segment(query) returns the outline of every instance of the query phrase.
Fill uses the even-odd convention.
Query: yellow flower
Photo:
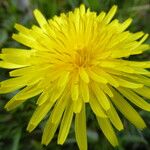
[[[149,35],[142,32],[133,33],[125,31],[132,21],[129,17],[125,22],[120,23],[117,19],[113,20],[112,19],[117,10],[117,6],[113,6],[108,13],[102,12],[98,15],[88,9],[86,10],[84,4],[78,8],[65,14],[63,13],[47,21],[41,13],[37,10],[34,11],[34,15],[40,26],[40,27],[33,25],[30,30],[16,23],[15,28],[20,32],[17,34],[13,34],[13,39],[31,48],[29,49],[3,48],[0,57],[0,66],[4,68],[13,69],[10,73],[11,78],[0,83],[0,93],[6,93],[21,89],[5,106],[8,111],[18,106],[30,98],[39,95],[37,102],[37,107],[26,129],[30,132],[37,127],[41,120],[45,117],[48,112],[52,112],[44,128],[42,140],[42,143],[47,145],[52,139],[59,125],[58,144],[63,144],[67,137],[74,115],[75,117],[75,136],[80,150],[87,150],[86,120],[85,105],[87,102],[96,116],[99,125],[102,131],[112,145],[114,146],[118,145],[118,141],[112,126],[119,130],[123,130],[123,125],[121,120],[116,111],[116,108],[133,124],[138,128],[142,129],[146,127],[145,123],[137,112],[128,102],[130,102],[147,111],[150,111],[150,104],[142,98],[150,98],[150,72],[145,69],[150,67],[150,61],[141,62],[125,60],[123,58],[142,53],[150,47],[148,44],[142,44]]]

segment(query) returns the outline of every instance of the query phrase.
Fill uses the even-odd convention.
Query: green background
[[[134,19],[132,24],[128,29],[133,32],[142,31],[150,33],[150,0],[0,0],[0,49],[3,47],[23,47],[23,46],[12,40],[11,36],[13,32],[17,32],[13,29],[15,23],[20,23],[27,27],[31,27],[32,24],[37,24],[34,18],[32,13],[35,8],[37,8],[44,14],[47,19],[60,14],[60,12],[66,12],[78,6],[82,3],[91,8],[91,10],[99,12],[103,10],[108,11],[113,4],[118,4],[119,9],[115,17],[122,21],[130,17]],[[64,145],[62,146],[57,145],[57,133],[51,143],[46,147],[41,145],[40,142],[42,134],[43,126],[45,123],[45,119],[31,134],[26,131],[27,124],[35,108],[35,103],[36,98],[33,98],[24,104],[20,107],[10,112],[6,112],[3,107],[6,103],[15,93],[0,96],[0,150],[79,150],[75,141],[74,130],[74,126],[72,125],[69,135]],[[87,121],[88,143],[88,149],[91,150],[133,150],[150,150],[150,113],[140,110],[138,110],[141,115],[144,119],[146,123],[148,128],[143,131],[138,130],[131,124],[121,116],[126,130],[117,133],[120,145],[116,148],[112,147],[99,129],[97,122],[93,114],[87,104]],[[150,52],[147,52],[141,55],[128,58],[134,60],[150,60]],[[8,79],[8,70],[0,69],[0,80]],[[147,41],[147,43],[150,43],[150,37]]]

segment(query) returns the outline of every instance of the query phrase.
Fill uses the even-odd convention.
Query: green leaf
[[[19,148],[19,143],[21,136],[21,128],[19,128],[16,132],[15,137],[14,135],[12,148],[11,150],[18,150]]]
[[[0,45],[1,47],[3,43],[8,39],[8,35],[6,31],[7,30],[0,30]]]

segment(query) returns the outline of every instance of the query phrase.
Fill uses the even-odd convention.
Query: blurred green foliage
[[[15,23],[19,23],[24,25],[27,27],[31,27],[32,24],[37,24],[33,17],[32,12],[36,7],[48,18],[58,15],[62,12],[66,12],[78,6],[82,3],[91,8],[91,10],[99,12],[102,10],[108,11],[112,5],[117,4],[119,8],[116,16],[121,22],[130,17],[134,18],[133,23],[129,29],[133,32],[139,31],[150,32],[150,0],[0,0],[0,48],[5,47],[24,47],[11,39],[12,33],[16,31],[13,29]],[[57,138],[57,134],[51,143],[46,147],[41,145],[40,142],[42,134],[43,127],[45,120],[30,134],[26,132],[26,127],[29,120],[35,108],[35,104],[34,102],[36,98],[31,99],[20,107],[10,112],[6,112],[3,107],[6,103],[15,93],[0,96],[0,150],[78,150],[75,140],[74,133],[74,126],[73,124],[66,142],[63,146],[58,146],[56,142]],[[119,150],[150,150],[150,113],[139,110],[139,112],[146,122],[148,128],[143,131],[138,130],[134,127],[127,121],[123,117],[122,119],[124,123],[125,129],[123,132],[118,133],[119,143],[120,141],[120,146],[116,148],[113,148],[106,139],[99,129],[95,118],[88,107],[87,112],[87,120],[88,140],[88,144],[89,150],[110,150],[114,149]],[[8,79],[8,70],[0,69],[0,80]],[[131,57],[130,59],[137,59],[141,60],[146,59],[150,59],[150,53],[146,53],[135,58]],[[150,39],[146,41],[150,44]]]

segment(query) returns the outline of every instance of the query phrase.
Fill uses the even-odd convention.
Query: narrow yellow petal
[[[4,94],[15,91],[25,86],[24,84],[22,85],[15,86],[7,87],[3,86],[5,87],[2,87],[0,85],[0,94]]]
[[[134,69],[134,72],[133,73],[145,75],[150,75],[150,72],[147,70],[142,68],[136,67],[132,68]]]
[[[126,98],[139,107],[145,110],[150,111],[150,104],[145,101],[144,99],[139,96],[134,92],[132,90],[125,88],[120,88],[122,87],[118,88],[119,92],[126,97]]]
[[[135,79],[134,77],[133,80],[135,80],[137,82],[144,84],[146,86],[150,86],[150,78],[148,77],[146,77],[142,75],[137,75]]]
[[[80,6],[80,14],[83,15],[84,15],[86,10],[85,11],[85,6],[86,5],[82,4]]]
[[[94,95],[93,96],[91,92],[90,97],[89,103],[92,110],[95,114],[95,115],[103,118],[107,118],[107,116],[104,111],[100,104],[99,103],[97,99]]]
[[[114,5],[107,14],[103,21],[104,21],[104,23],[108,24],[111,20],[115,14],[117,10],[117,6],[115,5]]]
[[[37,103],[39,106],[46,102],[48,100],[49,96],[49,94],[48,93],[44,91],[39,97]]]
[[[122,71],[129,73],[133,73],[134,70],[132,68],[122,65],[124,64],[118,63],[118,64],[112,61],[102,61],[100,64],[101,67],[108,68],[115,70]]]
[[[122,63],[125,63],[130,66],[133,67],[147,68],[148,67],[149,69],[150,65],[150,61],[145,61],[141,62],[137,61],[122,61]]]
[[[28,100],[28,98],[26,95],[23,100],[23,97],[21,95],[25,92],[31,89],[35,89],[34,88],[33,86],[28,86],[30,87],[27,87],[22,90],[15,95],[5,106],[5,107],[7,110],[11,110],[17,107],[27,100]],[[34,94],[37,95],[37,93]]]
[[[92,84],[92,89],[95,94],[95,95],[97,98],[97,99],[103,108],[103,109],[107,111],[109,108],[110,110],[110,104],[108,98],[105,94],[100,88],[97,84]]]
[[[111,49],[112,47],[112,51],[114,48],[117,48],[117,46],[120,42],[124,42],[126,39],[127,41],[130,35],[130,32],[128,31],[124,31],[126,32],[123,32],[117,35],[118,36],[110,41],[111,42],[110,47]],[[113,51],[112,55],[114,53]]]
[[[107,79],[102,76],[97,74],[94,72],[90,70],[89,71],[89,75],[91,79],[97,82],[101,83],[105,83],[106,84],[108,82]]]
[[[98,73],[103,75],[103,76],[111,85],[115,87],[119,87],[119,82],[118,84],[117,80],[116,80],[111,76],[112,75],[102,70],[98,70]]]
[[[37,21],[42,28],[43,28],[44,25],[48,23],[47,22],[45,18],[39,10],[35,9],[34,11],[34,15]]]
[[[27,54],[27,56],[35,52],[34,50],[21,49],[17,48],[3,48],[2,50],[2,54],[8,54],[20,56],[21,55],[26,56]]]
[[[82,97],[83,101],[85,102],[89,102],[89,89],[88,84],[84,82],[81,80],[80,83],[80,90]]]
[[[75,30],[77,33],[80,31],[80,24],[82,24],[82,22],[79,23],[79,20],[80,20],[80,16],[82,16],[84,14],[84,8],[81,10],[81,9],[80,10],[77,8],[74,10],[74,18],[72,14],[72,17],[70,16],[72,18],[72,21],[74,21],[74,24],[75,24]],[[83,11],[81,12],[81,11]],[[80,6],[81,7],[81,6]],[[82,14],[81,14],[82,13]]]
[[[134,82],[123,79],[118,77],[113,77],[116,79],[120,86],[128,88],[134,88],[132,89],[142,88],[143,86],[143,84],[138,83],[140,84],[136,83],[134,83]]]
[[[131,105],[120,95],[117,91],[112,88],[110,89],[113,91],[114,97],[111,98],[111,99],[116,106],[119,110],[130,122],[134,124],[137,128],[142,129],[146,127],[146,125],[142,118],[141,117]]]
[[[11,100],[6,103],[5,108],[5,110],[6,108],[8,112],[9,111],[19,106],[27,100],[25,99],[26,100],[21,100],[19,101],[15,99],[15,95]]]
[[[46,125],[45,125],[42,137],[42,144],[48,145],[51,141],[54,136],[55,133],[57,129],[60,122],[61,117],[60,119],[59,117],[59,121],[58,119],[57,123],[52,123],[51,120],[51,115],[46,123]]]
[[[31,65],[30,62],[30,55],[21,55],[23,56],[19,55],[17,57],[16,53],[15,55],[11,54],[0,54],[0,59],[2,59],[4,61],[16,64],[21,65],[27,66]]]
[[[82,108],[82,103],[83,103],[82,99],[78,98],[78,100],[77,101],[73,101],[73,112],[76,113],[80,113],[80,112]]]
[[[56,103],[51,115],[51,122],[53,123],[57,123],[60,119],[61,118],[65,108],[66,107],[68,103],[69,95],[67,94],[63,96],[62,95],[61,99],[58,100],[57,103]]]
[[[79,70],[79,73],[81,78],[84,82],[89,83],[89,77],[86,71],[82,66]]]
[[[149,99],[150,99],[150,88],[145,86],[144,87],[136,89],[133,89],[136,93],[140,95]]]
[[[105,12],[101,12],[98,16],[97,18],[99,22],[102,22],[106,14]]]
[[[20,43],[22,43],[22,44],[27,46],[30,47],[34,48],[38,46],[35,45],[37,44],[35,40],[30,37],[28,37],[23,34],[19,33],[20,34],[14,34],[13,33],[12,38]]]
[[[110,97],[113,97],[113,93],[112,92],[108,86],[104,84],[102,84],[101,86],[100,84],[100,88]]]
[[[18,86],[12,87],[14,86],[10,87],[0,87],[0,94],[4,94],[15,91],[23,87],[24,87],[24,85],[20,85]]]
[[[40,106],[37,107],[30,120],[28,125],[27,130],[30,132],[34,130],[40,122],[46,115],[50,110],[54,103],[49,101],[47,102],[46,102]]]
[[[30,98],[35,96],[41,93],[42,93],[43,89],[38,87],[38,86],[36,83],[35,85],[29,86],[28,86],[22,90],[20,91],[22,92],[20,92],[15,96],[16,100],[21,100]]]
[[[147,44],[143,44],[139,46],[132,51],[132,54],[140,54],[144,52],[145,51],[150,49],[150,46]]]
[[[118,145],[118,140],[114,131],[112,125],[111,125],[109,120],[104,118],[97,117],[98,123],[102,131],[108,140],[114,147]]]
[[[31,30],[25,27],[20,24],[17,24],[16,22],[15,27],[19,32],[20,32],[29,36],[30,36],[30,32]]]
[[[53,87],[53,89],[51,89],[50,101],[55,101],[60,98],[60,97],[65,90],[66,85],[65,83],[62,87],[58,87],[58,86]]]
[[[32,73],[32,72],[35,72],[36,69],[38,68],[32,66],[32,67],[31,66],[25,67],[24,68],[16,69],[16,70],[13,70],[9,72],[9,74],[11,77],[16,77],[16,76],[23,76],[24,74],[27,74],[28,72],[31,72]],[[31,71],[32,71],[32,72]]]
[[[140,38],[144,35],[144,32],[136,32],[138,33],[133,33],[131,37],[130,36],[130,41],[139,39]]]
[[[60,127],[59,134],[58,135],[58,139],[57,143],[62,145],[65,141],[68,135],[71,125],[73,117],[73,104],[69,105],[71,104],[69,104],[66,109],[64,113]]]
[[[24,64],[25,65],[15,64],[10,62],[4,61],[0,61],[0,66],[1,68],[12,69],[21,68],[27,66]]]
[[[141,40],[140,39],[139,44],[141,44],[148,38],[149,34],[145,34]]]
[[[87,140],[86,125],[86,120],[85,107],[85,103],[82,108],[81,112],[75,115],[75,134],[77,142],[78,145],[80,150],[87,150]]]
[[[18,89],[25,86],[27,84],[28,78],[20,77],[16,77],[18,78],[13,78],[0,82],[0,94],[1,92],[4,93],[2,92],[6,93],[17,90]]]
[[[121,24],[120,27],[120,31],[123,31],[127,29],[128,27],[132,22],[132,18],[130,18],[128,19]]]
[[[110,118],[111,122],[116,128],[117,129],[120,131],[121,130],[123,130],[123,126],[122,121],[121,121],[119,116],[118,115],[118,114],[115,109],[113,105],[110,103],[110,108],[107,112],[108,117]]]
[[[66,86],[66,84],[69,79],[69,74],[71,73],[67,72],[66,72],[62,73],[62,74],[59,79],[57,84],[59,85],[57,86],[63,87],[65,84]]]
[[[73,101],[76,101],[78,99],[79,95],[79,83],[75,83],[73,82],[71,86],[71,97]]]

